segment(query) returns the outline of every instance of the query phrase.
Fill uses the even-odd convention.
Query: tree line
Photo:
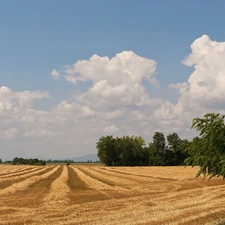
[[[58,164],[67,163],[65,164],[69,163],[67,164],[74,163],[74,160],[67,159],[59,160],[55,160],[49,159],[44,161],[49,164],[53,163],[51,164]]]
[[[118,137],[114,138],[113,136],[102,136],[97,143],[96,147],[98,151],[97,154],[101,162],[108,166],[146,166],[150,165],[155,166],[167,166],[184,165],[184,161],[189,155],[185,149],[190,143],[187,139],[183,140],[179,137],[177,133],[170,134],[165,138],[164,134],[160,132],[155,132],[153,137],[153,141],[146,147],[145,140],[140,136],[128,136]]]
[[[46,165],[45,161],[44,160],[40,160],[37,158],[32,158],[28,159],[15,157],[12,162],[13,165],[43,165],[41,166]]]
[[[192,128],[199,132],[199,136],[195,137],[190,141],[186,139],[182,139],[175,133],[170,134],[165,138],[164,134],[160,132],[154,132],[153,140],[147,147],[144,140],[141,136],[126,136],[113,138],[113,136],[102,136],[97,143],[97,154],[101,162],[108,166],[165,166],[184,165],[199,166],[199,170],[195,177],[199,177],[202,173],[204,177],[209,176],[209,178],[216,176],[221,176],[225,179],[225,122],[224,124],[225,115],[221,115],[218,113],[208,113],[202,118],[194,118],[192,121]],[[5,161],[5,163],[32,165],[44,165],[46,164],[44,160],[34,159],[26,159],[17,157],[10,161]],[[1,159],[0,158],[0,163],[3,163]]]
[[[75,161],[70,159],[56,160],[49,159],[47,160],[40,160],[36,158],[25,159],[20,157],[17,157],[12,160],[7,160],[3,162],[1,158],[0,160],[0,164],[4,163],[5,164],[22,165],[38,165],[55,164],[61,164],[66,163],[64,164],[69,165],[73,163],[99,163],[99,161],[94,161],[94,162],[91,160],[75,162]]]
[[[97,143],[97,154],[101,162],[108,166],[145,166],[149,165],[156,166],[164,166],[185,165],[198,166],[199,170],[195,177],[199,177],[202,173],[203,177],[209,176],[209,179],[215,176],[221,176],[225,178],[225,115],[221,115],[218,113],[208,113],[202,118],[193,118],[191,128],[199,132],[199,136],[195,137],[190,141],[186,139],[181,140],[177,133],[170,134],[166,137],[160,132],[154,132],[153,140],[147,147],[143,138],[142,137],[126,136],[119,138],[115,138],[112,136],[101,137]]]

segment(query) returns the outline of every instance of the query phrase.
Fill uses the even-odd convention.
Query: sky
[[[157,0],[116,0],[112,1],[100,0],[43,0],[39,1],[21,0],[9,0],[0,2],[0,156],[4,160],[16,157],[33,157],[57,159],[73,157],[96,153],[96,143],[101,136],[111,135],[120,137],[124,135],[135,135],[142,136],[148,145],[156,131],[162,132],[165,136],[175,131],[180,137],[190,139],[198,134],[190,129],[193,117],[201,117],[210,112],[225,114],[225,46],[224,13],[225,1],[203,1]]]

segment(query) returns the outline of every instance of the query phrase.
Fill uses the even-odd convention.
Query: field
[[[106,167],[99,165],[73,165],[69,166],[61,165],[49,165],[45,167],[0,165],[0,224],[17,225],[33,224],[72,225],[76,224],[83,225],[131,224],[152,225],[175,224],[189,224],[193,225],[208,224],[217,224],[225,218],[225,180],[219,178],[215,178],[209,181],[201,178],[195,180],[194,178],[198,168],[185,167]]]

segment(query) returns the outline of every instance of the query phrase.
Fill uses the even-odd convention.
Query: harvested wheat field
[[[20,166],[0,165],[0,224],[17,225],[33,224],[72,225],[77,224],[82,225],[133,224],[149,225],[178,224],[189,224],[193,225],[208,224],[217,224],[225,218],[225,180],[219,178],[215,178],[209,181],[201,178],[195,180],[194,178],[198,168],[184,167],[105,167],[101,165],[73,165],[69,166],[61,165],[48,166],[44,167],[26,166]]]

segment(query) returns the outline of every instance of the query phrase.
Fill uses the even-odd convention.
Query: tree
[[[172,157],[172,151],[166,148],[166,141],[164,136],[163,133],[159,132],[155,132],[153,138],[153,142],[149,144],[149,155],[150,153],[149,165],[156,166],[163,166],[170,165],[170,161]]]
[[[191,143],[190,141],[186,139],[182,139],[180,142],[179,149],[177,153],[177,159],[178,157],[177,161],[178,160],[176,165],[185,165],[185,160],[190,156],[188,151],[187,150],[189,147]]]
[[[31,159],[33,158],[27,159],[15,157],[12,162],[13,165],[44,165],[42,166],[46,165],[45,161],[37,159],[38,158],[35,158]]]
[[[2,164],[3,163],[1,158],[0,160],[0,164]]]
[[[137,166],[141,164],[141,160],[140,158],[141,152],[143,149],[142,147],[144,144],[145,143],[143,138],[141,137],[129,136],[125,136],[121,138],[121,142],[120,157],[121,165],[126,166]]]
[[[178,151],[178,150],[181,140],[178,135],[177,133],[172,133],[174,134],[169,134],[167,137],[168,148],[172,151],[174,152]]]
[[[186,150],[185,152],[185,149],[187,146],[189,142],[188,140],[181,140],[178,134],[176,133],[172,133],[174,134],[169,134],[167,137],[168,149],[173,152],[172,153],[173,155],[170,161],[170,165],[183,165],[184,163],[184,161],[187,157],[188,155]]]
[[[98,151],[97,155],[102,163],[103,163],[108,166],[112,166],[115,165],[115,164],[118,159],[118,155],[114,144],[115,140],[113,137],[114,136],[108,136],[104,137],[102,136],[97,143],[97,147],[96,145]]]
[[[225,179],[225,126],[224,121],[225,115],[221,116],[220,114],[208,113],[202,118],[194,118],[192,122],[192,126],[191,128],[196,130],[200,132],[199,137],[193,138],[192,142],[187,149],[190,155],[185,161],[187,165],[200,166],[200,169],[196,175],[197,178],[203,173],[204,177],[209,176],[209,178],[216,176],[221,176]]]
[[[124,136],[121,138],[114,138],[111,136],[107,136],[105,137],[101,137],[97,143],[97,148],[98,152],[97,154],[101,162],[108,166],[131,166],[148,165],[149,161],[149,156],[148,149],[143,147],[145,144],[145,142],[143,138],[139,136],[140,137],[134,136]]]
[[[159,150],[163,150],[165,149],[166,141],[164,136],[163,133],[159,132],[155,132],[154,136],[153,137],[153,143],[155,147]]]
[[[124,136],[120,138],[113,138],[113,136],[102,136],[99,140],[96,145],[97,149],[97,154],[101,162],[108,166],[145,166],[149,165],[158,166],[163,166],[182,165],[187,154],[184,150],[188,144],[188,140],[181,140],[176,133],[171,134],[167,136],[168,146],[166,146],[166,140],[162,132],[155,132],[153,138],[153,142],[149,144],[149,148],[145,146],[145,140],[140,136]]]

